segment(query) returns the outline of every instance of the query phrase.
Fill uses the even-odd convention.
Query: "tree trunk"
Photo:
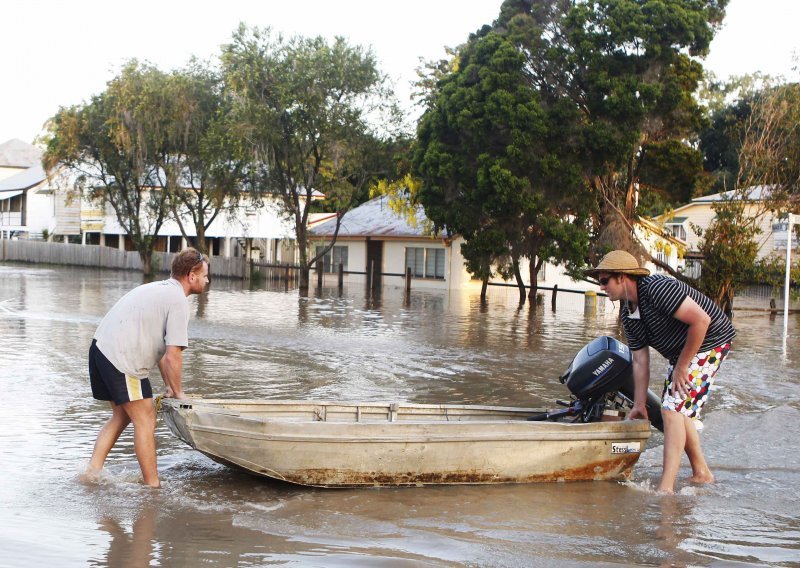
[[[519,289],[520,301],[519,305],[521,306],[525,305],[526,297],[525,285],[520,272],[518,259],[514,259],[512,262],[513,270],[514,275]]]
[[[310,270],[308,266],[301,265],[299,272],[299,280],[298,285],[301,293],[305,292],[306,293],[308,292],[309,288]]]
[[[196,248],[202,253],[207,255],[208,251],[206,243],[205,232],[205,228],[203,224],[199,224],[196,228],[197,233],[196,240]]]
[[[152,251],[140,251],[139,253],[142,261],[143,269],[143,275],[148,277],[152,275]]]
[[[538,278],[539,266],[534,257],[531,261],[529,265],[529,269],[530,289],[528,295],[530,301],[534,303],[538,290]]]
[[[489,278],[488,276],[483,278],[482,283],[480,296],[480,300],[481,304],[485,304],[486,302],[486,297],[488,286],[488,282]]]

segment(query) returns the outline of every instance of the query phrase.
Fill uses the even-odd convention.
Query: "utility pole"
[[[786,337],[788,332],[789,298],[790,288],[791,256],[792,243],[793,239],[793,214],[788,212],[787,242],[786,249],[786,263],[785,278],[784,301],[784,337]]]

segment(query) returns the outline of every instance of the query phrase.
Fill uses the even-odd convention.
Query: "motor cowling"
[[[595,400],[611,392],[620,391],[633,393],[633,383],[632,358],[630,350],[627,345],[610,336],[602,336],[593,340],[582,348],[577,354],[568,368],[559,379],[570,391],[577,398],[581,400]]]

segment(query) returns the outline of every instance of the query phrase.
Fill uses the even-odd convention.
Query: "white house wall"
[[[473,279],[467,270],[461,250],[462,238],[456,237],[448,247],[439,239],[432,239],[428,241],[417,239],[395,239],[383,241],[383,265],[380,269],[381,273],[405,274],[405,253],[407,247],[424,248],[440,248],[445,250],[445,279],[438,279],[413,277],[411,288],[437,290],[480,290],[481,280]],[[597,285],[583,280],[575,281],[566,275],[563,267],[547,264],[543,267],[544,279],[539,280],[538,285],[543,288],[551,288],[556,285],[563,290],[598,291]],[[366,273],[367,249],[366,239],[349,238],[337,240],[336,246],[346,246],[348,250],[348,271]],[[383,286],[404,286],[404,279],[398,276],[383,277]],[[524,258],[519,265],[524,282],[528,285],[528,262]],[[366,279],[366,275],[352,274],[347,277],[349,283],[363,283]],[[515,284],[514,280],[506,282],[498,277],[491,281],[497,284]],[[324,241],[315,241],[312,246],[321,245]]]
[[[687,218],[687,237],[686,241],[688,250],[698,251],[702,237],[697,234],[692,226],[693,224],[705,231],[710,226],[717,215],[709,203],[690,203],[674,214]],[[780,242],[776,242],[772,227],[778,220],[774,215],[768,213],[762,216],[758,225],[761,231],[755,238],[759,246],[757,257],[759,260],[778,251],[785,251],[785,234],[780,232]],[[746,215],[756,215],[759,205],[755,204],[746,206]]]
[[[230,217],[227,211],[221,211],[206,231],[206,237],[224,238],[295,239],[294,224],[280,215],[276,204],[267,203],[262,208],[243,205],[236,207],[234,216]],[[120,225],[114,212],[110,206],[102,208],[83,199],[83,216],[84,226],[93,232],[100,232],[112,235],[124,235],[128,232]],[[178,224],[174,219],[168,218],[162,225],[158,233],[159,236],[181,237],[182,233]],[[195,227],[187,214],[182,221],[188,237],[196,236]]]
[[[26,219],[26,225],[29,233],[40,234],[45,230],[52,233],[56,226],[55,205],[52,193],[41,193],[33,188],[26,191],[26,197],[27,206]]]

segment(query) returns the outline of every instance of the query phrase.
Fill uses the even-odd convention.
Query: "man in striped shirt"
[[[735,331],[729,319],[712,300],[687,284],[665,275],[650,275],[648,270],[640,267],[638,261],[626,251],[616,250],[606,255],[588,274],[597,277],[601,287],[611,300],[621,301],[621,319],[633,356],[633,368],[635,387],[634,404],[628,418],[648,418],[645,404],[650,378],[650,357],[648,347],[652,347],[668,360],[669,365],[662,395],[662,414],[664,426],[664,455],[663,472],[658,491],[672,494],[684,450],[689,458],[693,473],[690,481],[697,483],[713,483],[714,479],[701,450],[698,429],[702,427],[697,419],[721,362],[728,353]]]

